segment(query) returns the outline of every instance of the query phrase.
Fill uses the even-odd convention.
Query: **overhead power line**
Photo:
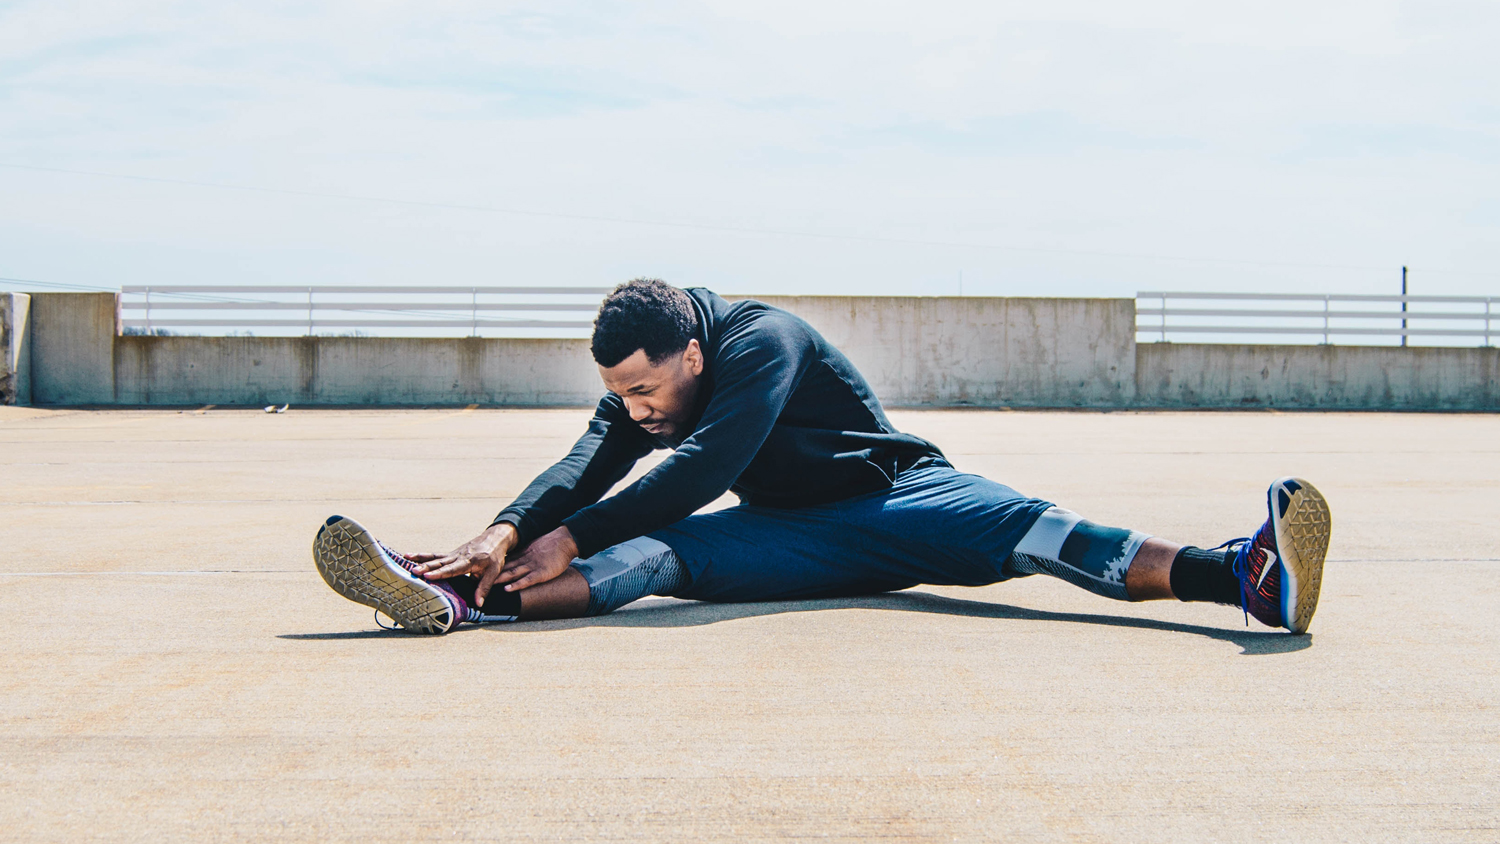
[[[118,292],[119,288],[103,287],[92,285],[38,281],[40,280],[0,277],[0,283],[7,284],[23,284],[29,286],[35,286],[89,292]]]

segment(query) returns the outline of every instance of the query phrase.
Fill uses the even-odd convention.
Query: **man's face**
[[[613,367],[599,367],[605,386],[623,399],[632,419],[650,433],[667,440],[679,441],[687,436],[686,426],[692,421],[700,380],[704,367],[703,355],[697,340],[693,338],[682,352],[653,365],[643,349],[639,349]]]

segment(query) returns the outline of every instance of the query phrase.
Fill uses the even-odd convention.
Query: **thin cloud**
[[[1324,286],[1333,291],[1386,284],[1381,274],[1142,269],[1108,256],[1170,255],[1257,265],[1444,268],[1486,272],[1500,265],[1500,243],[1487,202],[1500,192],[1500,61],[1492,47],[1500,16],[1493,4],[1271,3],[1240,7],[1183,2],[939,3],[530,3],[80,4],[31,0],[0,9],[0,100],[6,115],[0,162],[282,190],[256,198],[57,174],[0,172],[0,273],[66,281],[325,279],[404,282],[416,276],[492,280],[496,273],[570,285],[667,268],[681,279],[758,290],[918,292],[964,271],[970,293],[1131,293],[1136,287]],[[356,209],[296,193],[402,197],[432,208]],[[682,221],[697,230],[622,233],[582,218]],[[556,219],[476,220],[444,205],[528,208]],[[765,239],[753,233],[786,230],[870,240],[863,245]],[[982,257],[941,244],[1004,243],[1033,252]]]

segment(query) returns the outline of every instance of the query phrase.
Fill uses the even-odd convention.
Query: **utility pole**
[[[1402,270],[1401,295],[1402,295],[1401,309],[1403,316],[1401,323],[1402,330],[1401,343],[1402,348],[1408,346],[1408,339],[1406,333],[1408,323],[1406,318],[1407,304],[1405,297],[1407,296],[1407,267],[1403,265]]]

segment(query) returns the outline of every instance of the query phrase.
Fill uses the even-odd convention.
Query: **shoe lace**
[[[398,564],[410,571],[415,565],[414,561],[376,540],[376,544]],[[394,623],[390,626],[386,626],[381,620],[382,613],[377,608],[374,613],[374,621],[380,629],[391,631],[402,629],[399,624]]]
[[[396,562],[420,579],[423,575],[418,575],[415,570],[418,563],[409,557],[394,550],[376,539],[376,543]],[[477,622],[480,613],[474,608],[464,605],[467,609],[467,615],[462,616],[461,621]],[[391,630],[400,629],[399,626],[385,627],[380,621],[380,613],[377,609],[375,616],[376,623],[384,629]],[[449,587],[444,587],[440,582],[435,584],[443,588],[461,601],[461,597]]]
[[[407,556],[395,551],[378,540],[375,542],[395,561],[400,565],[410,570],[417,564]]]
[[[1242,537],[1229,540],[1209,550],[1232,549],[1235,557],[1231,563],[1231,572],[1236,576],[1240,583],[1240,594],[1242,611],[1244,614],[1246,627],[1249,627],[1248,618],[1248,602],[1245,585],[1249,569],[1248,551],[1251,545],[1250,537]]]

